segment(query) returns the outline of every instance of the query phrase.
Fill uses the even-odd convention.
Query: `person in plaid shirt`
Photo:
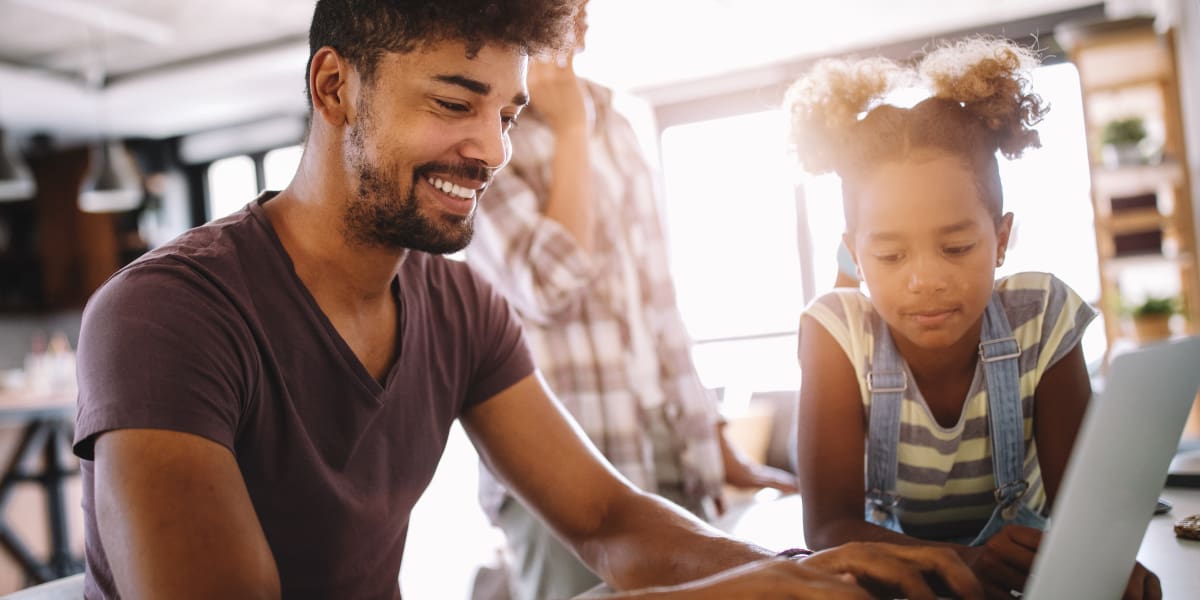
[[[612,108],[612,91],[574,75],[571,54],[555,60],[531,61],[528,80],[532,103],[511,133],[514,157],[506,170],[498,173],[487,196],[480,202],[474,239],[465,251],[466,262],[498,288],[520,315],[537,365],[555,394],[616,469],[641,489],[662,495],[702,518],[711,516],[707,503],[719,509],[722,482],[741,487],[772,487],[793,492],[794,476],[781,470],[751,463],[725,443],[713,393],[702,386],[690,356],[690,341],[677,308],[656,201],[656,183],[629,122]],[[513,598],[567,597],[600,582],[486,471],[482,469],[481,500],[486,513],[505,532],[511,552]],[[576,40],[583,40],[585,12],[577,17]]]

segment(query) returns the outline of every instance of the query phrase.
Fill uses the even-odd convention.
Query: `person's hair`
[[[959,159],[974,175],[982,201],[996,220],[1002,216],[1003,202],[996,151],[1011,159],[1019,157],[1026,148],[1041,146],[1034,127],[1048,110],[1039,97],[1029,92],[1028,71],[1039,62],[1034,52],[1004,39],[977,37],[940,47],[928,54],[913,68],[880,57],[856,60],[832,59],[822,60],[787,90],[786,104],[791,116],[791,139],[803,168],[813,174],[836,172],[842,179],[844,209],[849,231],[854,229],[854,210],[860,185],[879,165],[900,160],[946,155]],[[887,92],[917,83],[922,78],[933,94],[909,109],[881,103]]]
[[[466,43],[468,56],[474,56],[484,45],[493,44],[514,47],[526,54],[533,55],[564,49],[568,34],[572,29],[578,0],[318,0],[315,6],[309,33],[309,67],[315,53],[324,46],[332,47],[359,71],[365,83],[371,83],[379,60],[386,53],[406,53],[446,41],[461,41]],[[310,97],[306,67],[305,78],[306,99]]]

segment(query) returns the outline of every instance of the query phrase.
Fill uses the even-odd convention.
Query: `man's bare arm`
[[[224,599],[276,599],[281,593],[278,572],[235,459],[229,450],[208,439],[180,432],[146,429],[127,429],[103,433],[95,441],[95,508],[99,533],[118,589],[123,598]]]
[[[769,551],[727,539],[721,533],[663,499],[636,490],[607,463],[565,411],[551,399],[543,381],[534,374],[467,412],[463,419],[464,428],[493,472],[576,552],[585,563],[616,589],[676,584],[711,575],[728,568],[773,555]],[[688,551],[699,541],[707,551]]]
[[[728,537],[663,499],[636,490],[605,461],[570,418],[552,398],[542,379],[534,374],[469,411],[463,417],[464,427],[489,467],[593,569],[616,591],[653,588],[624,598],[701,598],[748,597],[739,593],[769,589],[799,598],[862,597],[850,584],[857,582],[878,589],[899,590],[901,596],[915,599],[935,597],[926,580],[938,581],[962,598],[983,598],[977,581],[953,551],[941,548],[903,547],[878,544],[854,544],[816,554],[796,564],[764,560],[774,553]]]

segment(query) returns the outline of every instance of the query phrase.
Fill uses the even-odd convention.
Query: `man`
[[[553,401],[531,363],[514,317],[499,296],[464,266],[435,255],[465,247],[471,235],[474,206],[496,170],[509,159],[508,129],[528,100],[524,82],[527,54],[554,46],[573,10],[562,0],[479,1],[319,0],[314,11],[307,78],[313,117],[300,168],[287,190],[261,195],[241,212],[189,232],[117,273],[92,299],[85,312],[79,351],[80,393],[75,452],[82,458],[88,598],[400,598],[397,580],[411,508],[432,476],[452,421],[458,417],[490,468],[616,590],[675,585],[658,598],[769,586],[815,597],[866,597],[852,580],[903,588],[908,597],[931,597],[921,575],[942,578],[954,589],[978,597],[978,585],[949,554],[886,546],[855,546],[797,561],[762,560],[769,552],[727,539],[656,498],[638,492],[604,463]]]
[[[576,17],[573,48],[556,60],[544,57],[530,62],[528,80],[532,103],[511,135],[515,156],[480,202],[475,238],[464,254],[468,263],[500,290],[520,316],[537,366],[557,398],[616,469],[638,487],[663,496],[702,518],[710,518],[710,504],[720,510],[722,483],[795,491],[794,475],[752,463],[724,440],[713,394],[704,388],[691,360],[689,339],[676,304],[658,208],[658,187],[629,122],[614,109],[610,90],[575,76],[572,59],[585,48],[587,1],[582,1]],[[531,513],[484,469],[481,473],[481,505],[506,537],[510,594],[516,600],[571,597],[594,587],[600,581]]]

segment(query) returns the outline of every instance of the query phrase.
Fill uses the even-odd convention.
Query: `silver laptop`
[[[1200,337],[1191,337],[1147,345],[1113,357],[1105,387],[1092,401],[1084,419],[1054,507],[1051,523],[1042,541],[1024,596],[1025,600],[1099,599],[1120,597],[1125,586],[1181,436],[1190,407],[1200,387]]]

